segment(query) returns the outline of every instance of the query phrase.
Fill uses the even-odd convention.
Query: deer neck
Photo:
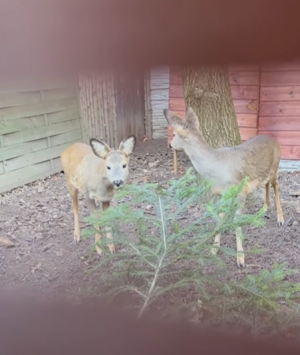
[[[187,155],[191,161],[196,171],[205,178],[209,178],[214,179],[217,175],[216,167],[218,166],[217,162],[219,161],[218,156],[218,151],[207,144],[204,140],[197,137],[193,137],[193,139],[185,144],[184,150]]]

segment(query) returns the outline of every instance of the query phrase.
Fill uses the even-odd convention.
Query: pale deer
[[[65,149],[61,155],[61,160],[69,193],[72,199],[72,208],[74,216],[74,240],[77,244],[80,240],[80,230],[78,208],[78,190],[82,193],[86,200],[91,214],[95,211],[96,207],[95,200],[101,201],[103,211],[109,207],[114,195],[115,189],[123,186],[128,177],[129,171],[128,164],[132,153],[136,144],[136,136],[130,135],[120,143],[118,150],[111,149],[106,143],[93,139],[90,140],[90,146],[83,143],[76,143]],[[100,233],[96,233],[95,237],[96,249],[97,253],[101,255],[102,251],[97,244],[101,237]],[[115,247],[113,241],[109,246],[110,252],[115,252]],[[106,230],[107,238],[112,238],[110,231]],[[99,230],[97,226],[94,227]]]
[[[174,113],[166,109],[164,110],[164,114],[168,122],[173,129],[173,138],[169,146],[175,150],[183,150],[187,155],[191,161],[196,171],[203,177],[212,181],[212,191],[213,195],[219,195],[225,189],[237,184],[241,183],[244,178],[248,177],[248,182],[239,196],[239,201],[242,207],[237,213],[241,213],[247,195],[255,189],[259,187],[265,187],[265,196],[264,205],[267,209],[270,204],[270,197],[269,188],[271,183],[274,190],[277,210],[277,219],[278,225],[284,225],[284,220],[279,195],[278,173],[280,157],[280,146],[273,138],[265,135],[258,135],[236,146],[214,149],[204,141],[199,129],[199,120],[191,107],[187,107],[185,118],[181,118]],[[237,257],[237,263],[239,267],[244,267],[245,265],[241,236],[241,229],[236,229]],[[216,235],[212,252],[215,254],[220,246],[220,235]]]

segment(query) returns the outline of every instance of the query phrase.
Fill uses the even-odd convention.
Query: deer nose
[[[123,181],[121,180],[114,180],[113,182],[116,187],[119,187],[123,185]]]

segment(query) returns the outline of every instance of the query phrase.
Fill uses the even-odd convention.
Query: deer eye
[[[106,169],[111,170],[111,167],[109,166],[106,167],[108,168]]]
[[[124,163],[123,168],[126,168],[127,165],[125,164]]]

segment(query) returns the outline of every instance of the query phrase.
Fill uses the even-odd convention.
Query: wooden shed
[[[0,81],[0,192],[6,191],[24,184],[55,173],[61,170],[60,157],[61,151],[74,142],[83,140],[77,96],[76,78],[66,80],[54,80],[37,83],[14,84],[10,81]]]
[[[60,159],[61,152],[68,146],[78,141],[87,142],[93,137],[103,140],[113,147],[117,147],[122,139],[131,134],[135,134],[139,141],[143,141],[147,130],[151,136],[151,123],[149,119],[151,110],[150,76],[145,77],[143,73],[134,73],[107,72],[103,73],[82,73],[72,78],[44,80],[35,81],[31,83],[26,79],[24,83],[14,80],[0,81],[0,193],[58,172],[62,170]],[[163,85],[168,94],[169,86]]]
[[[246,140],[255,135],[260,134],[266,134],[272,136],[280,143],[282,155],[281,168],[289,170],[300,169],[300,62],[296,62],[279,65],[249,66],[232,66],[228,67],[231,88],[234,105],[242,140]],[[183,96],[181,72],[180,68],[170,67],[170,73],[169,100],[168,105],[169,109],[175,111],[180,115],[184,115],[185,105]],[[168,129],[168,141],[170,141],[172,136],[172,130]]]
[[[163,109],[168,107],[180,115],[184,114],[185,106],[182,89],[181,68],[162,66],[153,68],[145,73],[81,73],[76,77],[45,80],[38,83],[14,84],[8,81],[0,80],[0,193],[43,177],[48,176],[61,170],[60,155],[63,149],[74,142],[81,141],[88,142],[89,138],[94,137],[104,140],[115,148],[126,135],[134,133],[141,142],[147,135],[148,139],[166,138],[171,139],[171,133],[163,114]],[[281,169],[300,170],[300,62],[278,65],[256,66],[232,66],[228,69],[235,108],[242,139],[245,140],[257,134],[267,134],[275,137],[281,145],[282,153]]]

